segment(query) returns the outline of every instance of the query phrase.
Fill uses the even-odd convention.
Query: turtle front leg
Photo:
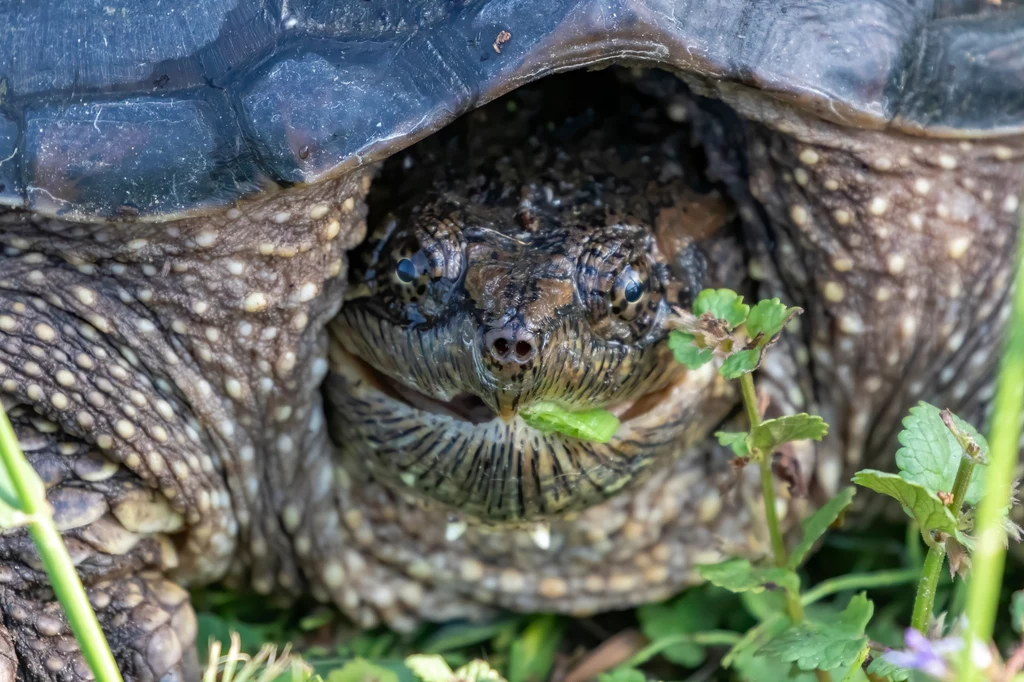
[[[66,437],[53,423],[21,405],[8,407],[18,437],[31,463],[44,482],[57,526],[82,577],[90,601],[126,680],[190,680],[199,678],[195,649],[196,621],[187,592],[166,576],[180,565],[174,540],[180,540],[185,524],[183,515],[175,512],[159,494],[148,489],[132,472],[104,456],[97,447]],[[84,680],[93,679],[67,622],[62,606],[56,601],[29,535],[23,528],[0,536],[0,609],[6,629],[0,633],[0,680],[14,680],[16,668],[24,680]]]
[[[199,668],[195,648],[196,620],[187,592],[156,571],[98,582],[87,590],[124,680],[162,680],[166,682],[199,679]],[[0,598],[0,607],[9,625],[0,646],[10,646],[10,677],[4,677],[4,671],[0,668],[0,679],[13,680],[15,666],[21,670],[21,680],[92,680],[93,676],[71,632],[61,607],[50,594],[45,595],[37,590],[6,590]],[[4,649],[0,648],[0,658],[7,660]]]
[[[100,618],[128,680],[158,678],[169,673],[193,680],[191,610],[170,581],[187,586],[226,578],[287,600],[306,589],[288,536],[301,520],[288,502],[309,493],[294,487],[305,454],[325,454],[318,388],[325,369],[326,324],[340,306],[345,282],[345,250],[362,237],[370,175],[362,173],[293,191],[272,194],[222,212],[168,223],[83,224],[47,219],[21,211],[0,211],[0,399],[15,412],[21,441],[44,482],[81,577],[94,596]],[[71,648],[64,654],[41,637],[36,615],[55,606],[26,534],[0,535],[0,606],[23,674],[33,679],[77,674]],[[71,636],[53,620],[43,628]],[[29,614],[23,625],[14,613]]]

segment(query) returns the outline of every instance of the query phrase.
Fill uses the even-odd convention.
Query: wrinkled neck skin
[[[672,306],[688,306],[701,287],[725,282],[738,251],[722,200],[693,193],[678,176],[658,181],[658,157],[646,165],[606,154],[587,161],[577,149],[542,148],[533,158],[499,149],[491,165],[501,172],[487,176],[485,164],[466,159],[459,140],[429,162],[448,171],[411,191],[371,225],[372,237],[353,256],[353,272],[345,306],[332,324],[331,373],[327,385],[331,429],[345,467],[366,471],[376,479],[443,512],[476,523],[505,525],[553,519],[591,507],[644,480],[654,469],[663,468],[721,421],[736,399],[710,367],[692,373],[674,361],[666,343]],[[614,412],[623,422],[609,443],[598,443],[533,428],[521,414],[542,401],[573,411],[604,409]],[[396,181],[402,186],[417,186],[414,170]],[[580,142],[603,149],[597,133]],[[697,217],[721,212],[714,227]]]

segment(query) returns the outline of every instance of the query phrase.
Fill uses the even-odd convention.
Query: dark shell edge
[[[217,209],[262,191],[268,184],[289,185],[320,182],[385,157],[434,132],[462,114],[521,85],[554,72],[619,63],[663,67],[703,80],[734,82],[791,102],[843,125],[965,138],[1020,134],[1024,124],[1024,8],[995,14],[934,19],[926,16],[926,9],[870,0],[784,2],[769,0],[745,3],[682,1],[499,0],[449,4],[444,16],[393,31],[372,22],[332,37],[330,28],[310,20],[322,2],[308,0],[289,17],[264,7],[263,49],[238,50],[238,67],[204,56],[210,70],[202,83],[179,89],[110,87],[23,95],[0,87],[0,203],[73,220],[167,220]],[[499,45],[496,38],[504,31],[512,37]],[[394,3],[374,0],[371,8]],[[218,41],[230,41],[222,27]]]

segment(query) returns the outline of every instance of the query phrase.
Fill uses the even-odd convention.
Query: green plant
[[[630,679],[635,668],[659,653],[680,664],[695,666],[704,659],[704,646],[729,646],[720,664],[752,682],[784,679],[830,681],[838,673],[844,682],[908,679],[913,668],[939,679],[1010,679],[1024,663],[1024,655],[1005,665],[997,654],[989,655],[999,591],[1000,574],[1007,535],[1019,539],[1020,529],[1009,520],[1011,479],[1016,458],[1024,393],[1024,287],[1021,282],[1007,357],[1000,374],[999,411],[993,429],[994,448],[971,426],[948,411],[920,402],[904,420],[896,459],[899,473],[859,470],[852,482],[898,500],[928,548],[920,573],[916,569],[847,574],[803,592],[799,570],[810,549],[845,513],[856,493],[847,487],[803,521],[801,538],[788,553],[775,509],[772,461],[777,448],[794,441],[825,438],[829,428],[820,417],[803,413],[762,420],[752,374],[789,321],[801,312],[772,298],[750,306],[731,290],[705,290],[698,295],[690,315],[682,311],[668,342],[677,361],[694,370],[714,360],[722,377],[739,381],[748,424],[746,432],[717,432],[719,443],[735,452],[738,467],[753,464],[759,467],[766,525],[772,548],[771,560],[762,566],[737,558],[699,567],[700,575],[713,585],[741,596],[757,622],[743,631],[718,630],[714,611],[689,602],[690,593],[670,603],[641,609],[640,620],[653,643],[601,682]],[[866,635],[875,607],[864,592],[856,593],[846,603],[811,613],[806,609],[833,593],[891,586],[916,580],[918,584],[905,651],[892,651]],[[986,578],[969,580],[967,616],[946,631],[942,620],[933,620],[936,589],[944,562],[954,575],[966,576],[972,565]],[[1017,608],[1024,614],[1024,597]]]

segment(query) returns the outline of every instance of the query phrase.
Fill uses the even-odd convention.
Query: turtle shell
[[[997,6],[985,0],[445,0],[228,0],[96,3],[91,0],[46,0],[0,5],[0,203],[74,220],[167,220],[223,206],[271,186],[317,182],[387,156],[442,127],[461,114],[527,82],[557,71],[622,62],[671,69],[715,94],[728,87],[747,87],[790,102],[833,122],[863,128],[892,128],[923,135],[974,137],[1018,133],[1024,125],[1024,9],[1007,0]]]

